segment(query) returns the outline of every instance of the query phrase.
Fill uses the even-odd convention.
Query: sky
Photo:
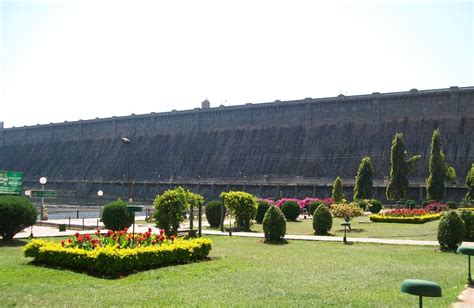
[[[0,120],[8,127],[51,123],[176,110],[186,110],[200,107],[203,100],[208,99],[213,107],[298,99],[387,92],[443,88],[474,85],[474,1],[315,1],[245,0],[233,1],[211,0],[190,1],[100,0],[0,0]]]

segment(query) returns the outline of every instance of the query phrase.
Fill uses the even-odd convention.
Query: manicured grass
[[[364,244],[343,245],[339,243],[292,241],[283,245],[263,244],[260,239],[232,237],[212,237],[214,244],[211,261],[161,268],[138,273],[116,280],[108,280],[70,271],[36,266],[28,263],[32,260],[22,256],[22,247],[0,247],[0,293],[2,297],[2,306],[136,306],[221,306],[350,306],[361,307],[398,306],[417,306],[418,298],[400,292],[400,283],[407,278],[427,279],[439,283],[443,289],[443,298],[425,298],[426,307],[446,307],[454,301],[464,286],[467,274],[467,257],[451,253],[442,253],[433,248],[423,247]]]
[[[439,220],[429,222],[422,224],[383,223],[379,222],[365,223],[369,221],[368,214],[351,219],[351,225],[352,231],[348,231],[348,237],[380,238],[393,239],[433,240],[437,240],[437,232]],[[310,235],[314,235],[314,231],[312,225],[312,217],[305,219],[307,220],[302,219],[296,222],[287,222],[287,234]],[[344,220],[340,218],[334,218],[333,223],[333,227],[330,233],[337,236],[343,236],[343,228],[341,224]],[[262,224],[254,224],[251,229],[258,232],[263,232]]]

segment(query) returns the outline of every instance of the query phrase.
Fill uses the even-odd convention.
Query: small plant
[[[315,232],[316,235],[327,235],[329,230],[331,230],[333,222],[333,218],[329,208],[322,204],[315,210],[313,218],[313,228]]]
[[[378,200],[374,199],[370,200],[369,199],[368,208],[368,209],[371,213],[376,214],[380,212],[383,207],[382,203]]]
[[[211,228],[217,228],[220,226],[222,214],[222,202],[218,201],[210,201],[205,207],[205,212],[207,220]],[[225,214],[225,207],[224,209],[224,216]]]
[[[299,204],[293,201],[287,201],[281,206],[281,210],[288,221],[296,221],[300,213],[300,209]]]
[[[255,219],[257,223],[262,224],[265,214],[271,205],[266,201],[264,200],[259,200],[257,201],[258,205],[256,217]]]
[[[442,250],[456,250],[458,246],[462,243],[465,233],[465,226],[464,222],[458,214],[454,211],[450,211],[444,213],[441,218],[438,228],[438,236],[437,234],[438,241]]]
[[[448,209],[448,208],[447,204],[438,202],[434,202],[425,206],[424,209],[430,212],[438,212],[447,211]]]
[[[255,216],[257,212],[257,204],[255,196],[251,194],[244,192],[238,191],[222,192],[220,197],[224,199],[224,204],[226,208],[230,210],[235,217],[237,226],[244,231],[249,231],[251,221]]]
[[[29,200],[23,197],[15,196],[0,196],[0,235],[3,239],[3,241],[10,241],[13,239],[14,235],[26,228],[35,224],[37,219],[37,213],[36,209]]]
[[[451,209],[457,209],[458,207],[458,205],[456,201],[448,201],[447,204],[448,208]]]
[[[313,216],[315,211],[319,206],[323,204],[321,201],[317,201],[312,203],[309,205],[309,214]]]
[[[348,203],[345,203],[341,204],[337,204],[331,207],[331,211],[334,216],[339,218],[350,219],[358,216],[363,215],[363,211],[358,205],[353,203],[347,204]]]
[[[333,184],[332,193],[332,197],[331,195],[332,201],[333,199],[335,203],[341,203],[344,198],[343,190],[343,186],[342,181],[338,175]]]
[[[109,203],[104,206],[102,214],[102,221],[107,229],[114,230],[122,230],[131,226],[133,222],[133,214],[127,208],[127,203],[121,200],[117,200]]]
[[[474,214],[469,210],[462,210],[460,216],[461,218],[464,222],[465,226],[465,230],[464,241],[474,241]]]
[[[366,211],[369,205],[369,204],[368,200],[360,199],[362,200],[357,200],[353,202],[358,205],[363,211]]]
[[[263,229],[265,236],[266,241],[279,241],[285,236],[286,230],[286,222],[285,217],[283,213],[279,208],[275,206],[271,206],[267,211],[264,217],[263,222]]]
[[[416,202],[413,200],[406,200],[405,203],[406,208],[409,209],[414,209],[416,206]]]

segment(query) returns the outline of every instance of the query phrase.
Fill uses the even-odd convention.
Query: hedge
[[[205,259],[208,255],[212,247],[212,243],[209,239],[199,238],[198,239],[188,240],[177,239],[169,245],[152,246],[135,248],[119,249],[109,246],[103,247],[99,247],[93,250],[86,250],[78,248],[65,248],[59,243],[49,242],[42,240],[32,240],[25,246],[24,251],[25,257],[33,257],[35,261],[56,266],[85,270],[109,276],[115,276],[136,270],[157,267],[165,265],[184,263]]]
[[[440,218],[442,214],[440,213],[435,213],[437,214],[432,214],[419,216],[407,217],[392,217],[383,215],[374,214],[376,215],[370,215],[369,217],[370,221],[375,222],[401,223],[420,224],[435,220],[440,219]]]

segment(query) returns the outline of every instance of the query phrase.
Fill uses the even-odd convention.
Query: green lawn
[[[375,307],[386,306],[415,306],[419,303],[416,297],[401,293],[399,289],[402,281],[407,278],[425,279],[437,282],[443,287],[443,298],[428,298],[424,300],[427,307],[446,307],[454,301],[464,286],[467,274],[467,257],[451,253],[442,253],[431,247],[421,247],[366,244],[343,245],[339,243],[292,241],[284,245],[268,245],[255,238],[223,237],[212,237],[214,244],[211,261],[168,267],[141,272],[116,280],[108,280],[70,271],[36,266],[29,264],[31,260],[22,256],[22,247],[0,247],[0,291],[3,306],[147,306],[310,306],[314,307],[333,306]]]

